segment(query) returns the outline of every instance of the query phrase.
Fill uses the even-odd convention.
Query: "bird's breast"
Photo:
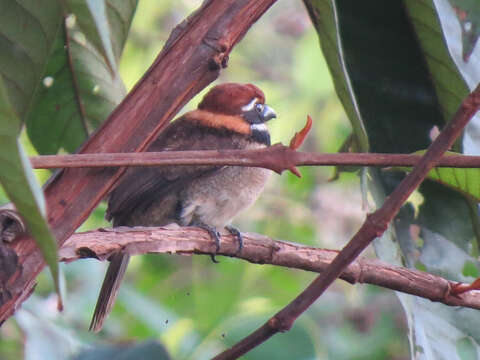
[[[180,217],[181,225],[187,225],[193,222],[201,222],[219,228],[223,227],[231,222],[232,218],[241,211],[252,205],[259,196],[271,174],[270,170],[260,168],[225,166],[214,173],[194,181],[182,191],[181,196],[183,208]]]

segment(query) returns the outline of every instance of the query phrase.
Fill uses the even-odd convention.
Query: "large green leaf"
[[[428,177],[430,179],[447,186],[459,192],[464,195],[472,198],[476,202],[480,202],[480,168],[455,168],[437,167],[429,172]],[[444,155],[452,155],[461,156],[461,154],[450,152],[448,152]],[[411,169],[405,168],[397,168],[401,170],[408,171]],[[425,151],[415,153],[424,155]]]
[[[335,1],[325,0],[312,1],[304,0],[311,19],[318,33],[323,54],[327,62],[334,84],[337,94],[345,109],[354,130],[354,135],[359,151],[364,152],[369,150],[368,138],[365,129],[360,110],[359,110],[355,92],[351,89],[352,84],[344,61],[342,45],[339,41],[338,33],[339,25],[337,21],[337,6]]]
[[[55,153],[61,148],[72,153],[110,113],[125,95],[125,89],[119,75],[117,66],[137,4],[136,0],[84,2],[72,0],[64,3],[66,16],[63,25],[57,35],[53,51],[49,59],[43,80],[30,109],[26,120],[29,137],[39,152],[45,154]],[[46,127],[49,131],[45,132]]]
[[[45,71],[45,67],[49,57],[62,20],[60,7],[57,1],[45,1],[40,4],[35,0],[0,0],[0,58],[0,73],[3,77],[6,90],[14,109],[22,121],[31,103],[35,91],[39,85]]]
[[[457,110],[460,103],[466,96],[469,92],[465,82],[459,73],[454,62],[451,58],[443,38],[439,20],[432,1],[428,0],[407,0],[405,3],[409,18],[413,25],[420,45],[423,58],[426,63],[437,96],[439,101],[440,109],[446,121],[449,121]]]
[[[27,228],[34,238],[46,262],[50,268],[58,294],[60,294],[59,289],[57,254],[56,242],[46,222],[45,217],[46,212],[43,194],[35,179],[29,160],[18,141],[18,135],[20,127],[20,122],[9,102],[8,96],[3,84],[2,78],[0,76],[0,166],[2,170],[0,173],[0,182],[8,196],[13,202],[21,215],[25,221]]]
[[[431,143],[430,134],[435,127],[441,128],[451,117],[468,91],[466,83],[457,67],[458,61],[453,62],[444,38],[448,28],[442,29],[437,10],[432,1],[385,1],[377,0],[361,1],[309,1],[316,12],[310,11],[310,15],[316,16],[315,24],[328,22],[324,18],[329,13],[320,11],[321,6],[331,5],[338,30],[331,38],[338,37],[336,54],[326,58],[342,58],[351,84],[352,97],[356,99],[361,120],[366,130],[371,152],[400,153],[410,153],[427,147]],[[397,217],[392,228],[376,244],[377,253],[384,259],[412,267],[419,263],[429,271],[443,275],[454,280],[464,281],[471,279],[462,274],[466,263],[479,266],[476,259],[468,254],[474,247],[476,219],[472,219],[470,204],[461,193],[427,180],[419,189],[424,198],[417,215],[409,205],[405,206]],[[440,305],[441,311],[429,307],[426,302],[406,296],[400,296],[411,329],[412,355],[427,359],[457,359],[457,343],[467,335],[472,336],[475,342],[480,342],[475,328],[469,328],[459,318],[470,316],[480,320],[479,316],[464,309],[455,310],[459,317],[455,318],[453,309]],[[404,176],[397,173],[382,173],[371,170],[371,188],[379,205]],[[419,238],[415,238],[410,230],[413,224],[420,228]],[[440,333],[447,321],[453,330],[449,331],[450,336]],[[454,250],[463,256],[450,256]],[[319,34],[322,42],[325,35]]]
[[[448,168],[434,168],[428,175],[429,178],[445,185],[452,187],[452,188],[461,192],[466,195],[473,197],[478,203],[480,200],[480,169],[470,169]]]
[[[118,61],[122,53],[137,4],[139,0],[123,0],[119,1],[99,0],[68,0],[65,4],[70,14],[74,14],[79,28],[94,47],[105,59],[112,72],[117,72]]]

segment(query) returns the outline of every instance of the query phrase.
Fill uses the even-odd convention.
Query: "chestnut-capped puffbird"
[[[129,168],[109,196],[106,218],[113,221],[113,226],[162,226],[174,222],[182,226],[198,226],[208,231],[216,242],[218,250],[219,239],[217,230],[225,227],[241,241],[241,235],[235,228],[228,226],[236,214],[253,203],[261,193],[271,172],[262,168],[231,166],[161,166],[157,167]],[[251,84],[225,83],[214,87],[206,94],[196,110],[188,112],[170,124],[146,151],[214,150],[221,149],[258,149],[270,146],[270,136],[265,123],[276,116],[274,111],[266,105],[264,93],[257,87]],[[99,331],[112,307],[129,260],[129,254],[117,253],[112,256],[90,326],[90,330]]]

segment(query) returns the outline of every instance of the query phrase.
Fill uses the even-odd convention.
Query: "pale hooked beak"
[[[261,113],[264,123],[265,122],[269,121],[271,119],[276,118],[276,114],[274,110],[270,107],[268,105],[264,105],[263,107],[263,111]]]

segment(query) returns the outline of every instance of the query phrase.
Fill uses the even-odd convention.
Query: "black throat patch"
[[[253,126],[251,129],[251,139],[256,142],[264,144],[268,146],[272,145],[271,144],[270,135],[267,129],[258,129]]]

